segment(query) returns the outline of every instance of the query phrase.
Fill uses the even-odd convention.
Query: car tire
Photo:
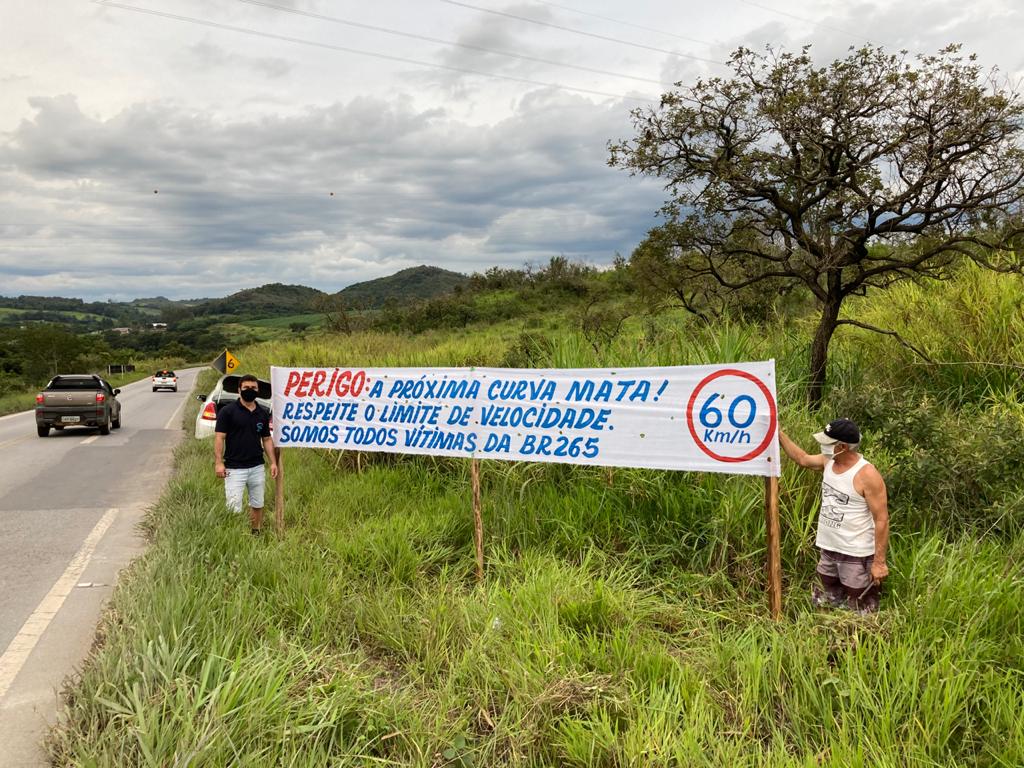
[[[99,435],[110,435],[110,420],[108,415],[103,424],[99,425]]]
[[[121,427],[121,422],[120,413],[118,417],[116,420],[112,420],[111,425],[112,429],[120,429]]]
[[[158,388],[157,387],[153,387],[152,390],[153,392],[157,392],[158,390]]]
[[[43,438],[48,436],[50,429],[49,427],[42,425],[37,425],[37,433],[39,437]]]

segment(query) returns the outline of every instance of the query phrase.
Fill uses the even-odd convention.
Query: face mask
[[[240,391],[240,396],[243,401],[250,403],[256,400],[258,392],[254,389],[244,389]]]
[[[820,446],[821,454],[830,459],[834,457],[835,444],[823,444]]]

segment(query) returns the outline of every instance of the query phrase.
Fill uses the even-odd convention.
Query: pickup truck
[[[118,429],[121,425],[121,406],[116,398],[121,389],[112,389],[109,383],[95,375],[60,375],[53,378],[42,392],[37,394],[35,411],[38,436],[47,437],[51,428],[61,430],[69,426],[98,427],[100,434],[107,435],[111,428]]]

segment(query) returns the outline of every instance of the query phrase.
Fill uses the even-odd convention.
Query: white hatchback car
[[[211,438],[215,433],[217,412],[220,407],[238,400],[239,375],[225,375],[220,378],[212,391],[207,396],[197,395],[196,398],[204,403],[196,417],[195,432],[195,438],[200,439]],[[256,402],[271,413],[271,433],[273,430],[271,391],[271,383],[264,380],[258,380],[258,396]]]
[[[156,392],[159,389],[169,389],[177,393],[177,376],[174,371],[163,369],[155,373],[152,377],[152,391]]]

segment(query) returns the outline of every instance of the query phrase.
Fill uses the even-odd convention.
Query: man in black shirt
[[[270,414],[256,402],[259,383],[255,376],[248,374],[241,377],[239,384],[240,399],[220,408],[217,415],[214,447],[216,476],[225,480],[226,505],[233,511],[241,513],[244,491],[248,490],[252,532],[257,535],[262,528],[265,483],[264,452],[269,459],[272,478],[277,478],[278,471],[270,429]]]

